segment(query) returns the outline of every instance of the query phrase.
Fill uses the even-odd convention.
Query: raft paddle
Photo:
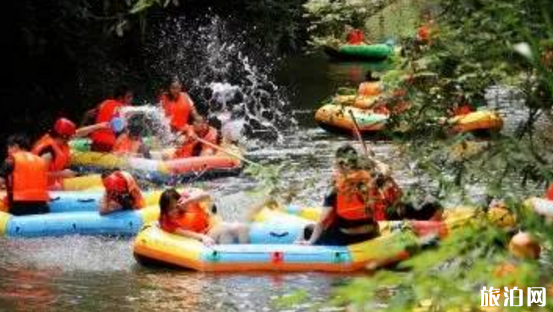
[[[348,110],[348,114],[349,113],[354,125],[354,131],[358,139],[361,143],[366,157],[370,159],[375,156],[373,151],[371,150],[369,154],[369,150],[365,142],[362,137],[360,130],[355,117],[352,110]]]
[[[228,150],[223,148],[208,141],[202,139],[198,137],[198,138],[195,139],[200,142],[213,148],[223,152],[229,155],[237,158],[251,165],[259,166],[263,166],[260,164],[247,159],[240,155]]]

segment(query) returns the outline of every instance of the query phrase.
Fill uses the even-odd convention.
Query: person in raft
[[[336,165],[335,176],[329,193],[325,198],[323,206],[326,208],[318,222],[313,226],[307,226],[304,235],[296,243],[311,245],[348,245],[368,240],[377,237],[379,233],[378,221],[410,219],[428,220],[441,217],[441,205],[428,202],[416,208],[411,204],[401,203],[402,191],[392,177],[389,167],[380,161],[360,157],[353,146],[347,144],[336,150]]]
[[[178,77],[172,77],[167,84],[165,92],[160,96],[160,104],[164,112],[170,123],[170,126],[173,132],[182,132],[190,123],[191,118],[196,119],[200,116],[197,111],[193,102],[189,95],[183,87]]]
[[[235,222],[231,223],[223,221],[211,212],[210,210],[204,203],[210,200],[211,196],[207,192],[200,190],[194,190],[186,191],[181,194],[174,189],[168,189],[163,192],[159,200],[160,210],[159,225],[162,230],[171,233],[198,240],[207,246],[211,246],[215,244],[222,244],[239,243],[244,244],[249,242],[249,228],[246,224]]]
[[[84,127],[77,129],[75,124],[71,120],[64,118],[60,118],[54,124],[51,130],[45,134],[33,145],[32,152],[41,157],[47,162],[49,171],[48,176],[48,181],[49,189],[54,190],[58,190],[63,188],[63,179],[75,177],[77,174],[73,171],[69,169],[71,153],[68,141],[75,137],[84,137],[97,130],[109,128],[109,123],[103,123]]]
[[[137,119],[131,117],[123,133],[117,138],[112,152],[116,155],[150,158],[150,151],[148,147],[144,144],[142,137],[142,127],[139,123]]]
[[[218,145],[219,139],[219,135],[217,129],[211,126],[204,117],[199,116],[194,121],[192,125],[186,127],[179,139],[180,147],[177,148],[174,153],[173,158],[186,158],[196,156],[209,156],[215,154],[215,148],[212,146]],[[205,143],[198,140],[199,139],[208,143]]]
[[[45,160],[29,151],[30,144],[28,138],[23,135],[11,135],[7,141],[7,149],[8,157],[0,168],[0,180],[7,190],[6,205],[9,209],[9,212],[16,216],[25,215],[49,213],[48,203],[49,199],[48,186],[48,166]]]
[[[365,39],[364,32],[349,25],[345,26],[346,39],[347,43],[351,45],[358,45],[365,44]]]
[[[120,118],[120,111],[123,107],[131,105],[131,102],[133,98],[133,92],[127,85],[121,85],[115,89],[113,98],[105,100],[94,109],[88,112],[87,114],[95,116],[95,123],[99,124],[107,122],[111,122],[113,118]],[[92,141],[91,150],[97,152],[104,152],[106,153],[111,152],[115,143],[117,135],[112,128],[105,128],[93,132],[90,136]]]
[[[145,202],[141,191],[134,177],[128,172],[118,170],[113,172],[102,175],[102,181],[105,188],[105,193],[100,203],[99,212],[102,215],[108,214],[116,211],[127,210],[138,210],[144,208]]]

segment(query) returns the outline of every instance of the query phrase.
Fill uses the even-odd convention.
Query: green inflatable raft
[[[383,60],[387,58],[392,54],[394,50],[393,46],[386,44],[376,44],[368,45],[364,44],[356,45],[345,44],[338,47],[338,48],[327,46],[324,47],[324,51],[331,57],[339,60],[358,61],[368,61]]]

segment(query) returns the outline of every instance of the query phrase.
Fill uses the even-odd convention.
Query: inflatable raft
[[[207,178],[236,175],[241,171],[242,165],[240,160],[223,152],[219,152],[212,156],[205,156],[168,160],[149,159],[143,158],[117,156],[112,154],[93,152],[73,152],[71,159],[72,167],[80,171],[101,171],[115,169],[129,170],[139,175],[142,174],[146,175],[148,179],[154,182],[163,182],[169,177],[177,177],[181,180],[200,177]],[[234,145],[222,146],[225,150],[230,150],[239,155],[241,154],[240,150]]]
[[[296,245],[292,243],[303,230],[304,226],[314,222],[301,216],[307,215],[313,218],[321,212],[313,209],[296,209],[296,216],[286,212],[264,209],[256,218],[250,229],[251,244],[217,245],[210,247],[205,246],[201,242],[165,232],[156,225],[147,227],[139,233],[134,242],[134,252],[136,260],[143,264],[158,263],[200,271],[312,271],[347,272],[359,270],[371,265],[380,266],[406,259],[412,254],[412,250],[418,246],[420,238],[430,235],[434,237],[444,237],[450,230],[473,220],[476,214],[475,210],[461,209],[448,214],[446,221],[402,221],[381,223],[381,236],[372,240],[348,246],[314,246]]]
[[[328,104],[318,109],[315,115],[315,119],[321,128],[331,131],[350,134],[354,134],[355,125],[350,113],[353,113],[361,134],[368,134],[377,132],[384,129],[389,116],[385,114],[380,114],[354,107],[346,107],[338,105]]]
[[[321,128],[329,131],[353,135],[355,127],[350,112],[352,112],[360,129],[360,132],[365,135],[377,132],[384,129],[389,118],[389,114],[382,112],[380,113],[370,110],[347,106],[328,104],[318,109],[315,115],[315,119]],[[458,116],[448,119],[446,123],[454,133],[474,132],[478,132],[482,131],[491,132],[499,131],[503,125],[503,120],[495,111],[477,111],[462,116]]]
[[[102,216],[98,212],[98,208],[103,192],[96,191],[88,192],[50,192],[50,199],[49,203],[50,213],[45,214],[22,216],[14,216],[5,211],[7,207],[0,207],[0,218],[0,236],[13,237],[44,237],[74,235],[109,235],[126,236],[135,235],[145,224],[158,219],[159,215],[158,203],[161,191],[144,192],[144,196],[147,207],[140,210],[128,210]]]
[[[497,112],[485,110],[482,110],[463,115],[450,118],[446,123],[451,126],[453,131],[458,133],[480,131],[489,131],[493,132],[500,131],[503,126],[503,121]]]
[[[373,44],[369,45],[363,44],[357,45],[343,44],[337,48],[329,46],[324,46],[323,48],[326,54],[333,59],[344,61],[375,61],[384,60],[393,54],[394,48],[387,44]]]

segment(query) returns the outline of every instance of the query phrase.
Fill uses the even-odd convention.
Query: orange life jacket
[[[186,158],[196,156],[194,152],[199,144],[201,144],[201,153],[206,149],[211,149],[211,147],[199,142],[190,142],[183,144],[180,148],[175,151],[174,158]],[[197,136],[204,140],[209,142],[213,144],[217,144],[218,138],[218,131],[214,128],[210,126],[208,132],[203,136]],[[187,128],[188,134],[193,133],[192,125]]]
[[[113,152],[119,154],[128,154],[137,153],[142,145],[142,144],[141,140],[131,139],[129,135],[128,134],[124,134],[120,136],[117,139],[113,148]]]
[[[133,209],[137,210],[145,207],[145,201],[143,197],[142,193],[136,181],[133,176],[129,173],[124,171],[119,171],[112,174],[120,174],[121,177],[123,177],[126,183],[127,189],[126,191],[131,195],[133,203]],[[106,193],[109,195],[111,190],[106,189]],[[116,200],[116,198],[111,198],[112,200]]]
[[[429,42],[430,40],[430,30],[429,26],[425,24],[424,26],[419,27],[417,34],[419,40],[423,42]]]
[[[119,112],[122,107],[127,105],[115,99],[108,99],[101,103],[98,107],[98,112],[96,118],[96,123],[100,123],[109,122],[115,117],[119,117]],[[116,138],[115,134],[111,128],[107,129],[101,129],[96,131],[91,134],[91,138],[94,144],[99,144],[110,146],[114,146]]]
[[[391,205],[396,203],[401,198],[401,191],[395,182],[390,179],[379,189],[372,181],[371,173],[366,170],[358,170],[344,176],[339,174],[336,178],[337,194],[337,202],[336,213],[338,216],[347,220],[359,220],[372,219],[378,221],[386,220],[386,209]]]
[[[47,174],[48,170],[46,162],[40,157],[29,152],[22,151],[15,153],[12,155],[14,167],[9,182],[9,189],[13,202],[47,202],[49,199]]]
[[[166,116],[170,121],[171,128],[175,131],[182,131],[188,124],[193,105],[189,97],[186,93],[180,93],[176,99],[170,99],[168,95],[164,94],[162,95],[161,100],[162,106]]]
[[[469,114],[473,111],[470,106],[465,104],[466,105],[461,105],[453,109],[453,116],[461,116]]]
[[[48,170],[51,172],[55,172],[64,170],[69,168],[70,164],[71,154],[70,147],[66,144],[60,144],[53,139],[49,134],[45,134],[43,137],[36,142],[31,152],[39,156],[45,149],[50,148],[53,150],[52,160],[50,162]],[[61,187],[63,183],[63,178],[52,178],[48,177],[48,183],[50,188],[54,188]]]
[[[378,95],[382,92],[381,83],[377,82],[364,82],[359,85],[358,91],[358,95],[365,96],[373,96]]]
[[[183,212],[176,221],[176,222],[181,228],[198,233],[206,234],[209,229],[211,222],[211,215],[198,203],[187,205],[186,211]]]

